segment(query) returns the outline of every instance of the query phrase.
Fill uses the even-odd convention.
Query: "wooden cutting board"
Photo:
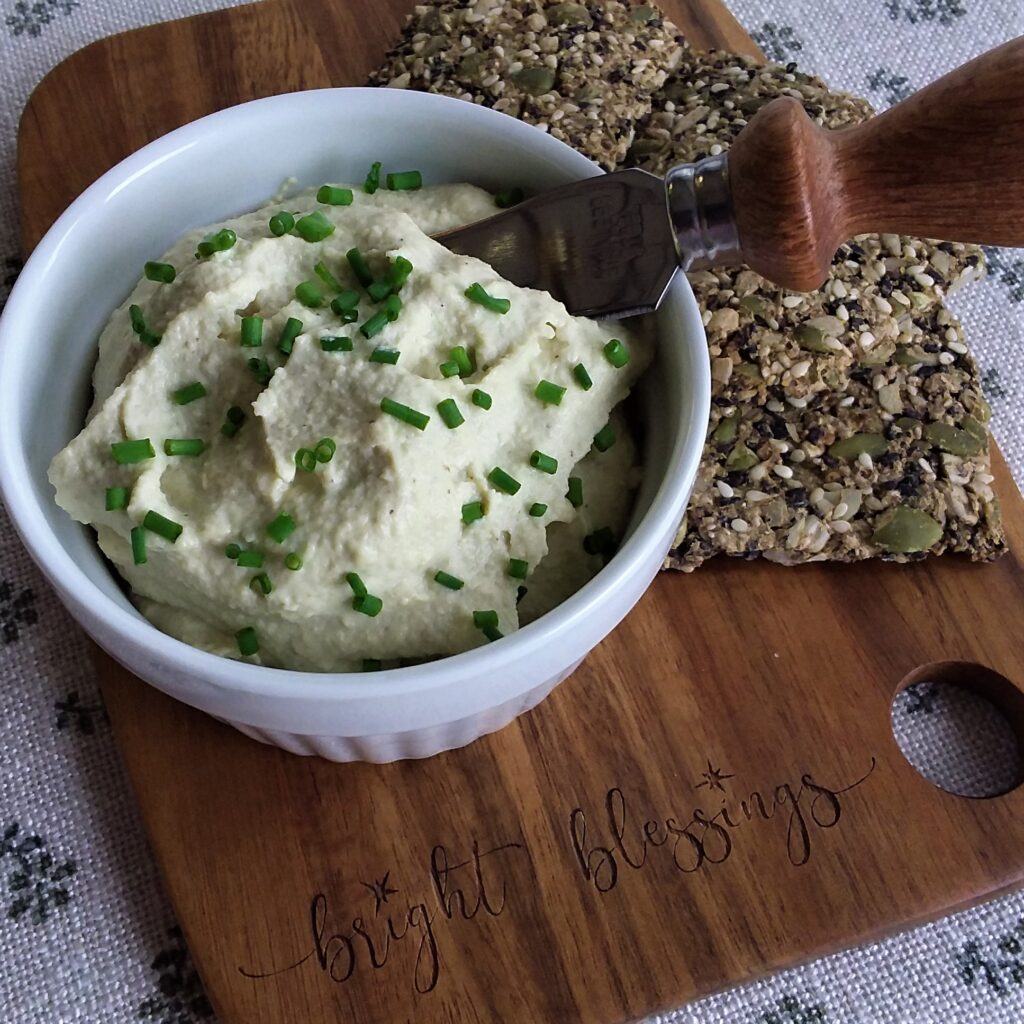
[[[890,732],[890,701],[900,683],[919,678],[957,679],[992,696],[1024,735],[1024,680],[1024,573],[1015,554],[987,567],[950,558],[913,565],[810,566],[798,569],[720,560],[690,576],[663,574],[628,619],[547,702],[495,736],[426,762],[345,766],[303,759],[264,747],[162,695],[100,658],[104,695],[164,878],[214,1005],[223,1024],[326,1024],[330,1022],[618,1022],[668,1007],[731,983],[951,911],[1019,885],[1024,877],[1024,791],[988,800],[963,800],[932,788],[902,759]],[[26,252],[72,198],[107,167],[159,134],[217,108],[274,92],[362,82],[396,36],[408,0],[269,0],[114,37],[77,53],[48,76],[32,97],[22,122],[18,155]],[[724,8],[712,0],[676,0],[665,5],[696,46],[756,50]],[[1024,504],[997,454],[997,483],[1014,552],[1024,551]]]

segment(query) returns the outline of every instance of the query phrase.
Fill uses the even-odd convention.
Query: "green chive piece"
[[[382,663],[380,659],[364,658],[361,663],[361,671],[366,672],[382,671]]]
[[[545,503],[534,502],[529,506],[528,514],[532,517],[538,518],[544,516],[547,511],[548,507]]]
[[[421,431],[425,429],[431,417],[386,397],[380,401],[380,407],[383,412],[412,426]]]
[[[569,477],[568,482],[568,489],[565,496],[573,507],[578,508],[582,506],[583,502],[583,496],[582,479],[578,477]]]
[[[369,357],[369,361],[382,364],[393,365],[397,364],[401,354],[399,350],[378,346],[371,353]]]
[[[566,389],[546,379],[542,379],[537,385],[534,392],[536,397],[547,404],[560,405]]]
[[[402,308],[402,301],[398,295],[392,294],[386,298],[384,305],[384,311],[389,322],[395,322],[398,318]]]
[[[144,528],[174,544],[183,531],[183,526],[167,518],[153,510],[148,510],[145,515],[142,522]]]
[[[464,587],[464,581],[442,570],[438,570],[433,577],[434,581],[450,590],[457,591]]]
[[[246,568],[262,568],[264,561],[264,554],[257,550],[241,550],[237,557],[237,563],[239,567]]]
[[[382,280],[375,280],[366,288],[369,295],[374,301],[379,302],[383,301],[387,296],[391,294],[391,285],[388,281]]]
[[[303,565],[303,560],[300,554],[296,552],[290,552],[285,559],[285,564],[286,568],[292,571],[297,571],[301,569]]]
[[[529,459],[529,464],[534,468],[542,472],[549,474],[553,474],[557,471],[558,465],[557,459],[539,451],[534,449]]]
[[[529,564],[525,559],[510,558],[508,564],[508,575],[513,578],[523,580],[527,578],[529,570]]]
[[[380,174],[382,165],[380,161],[372,163],[363,185],[363,189],[366,194],[373,194],[378,190],[380,182]]]
[[[282,210],[270,218],[269,223],[269,229],[274,236],[280,237],[292,230],[295,226],[295,218],[290,212]]]
[[[137,334],[142,334],[146,329],[146,325],[142,309],[136,304],[129,305],[129,316],[133,332]]]
[[[455,360],[448,360],[441,363],[439,368],[443,378],[448,378],[460,375],[460,368],[458,364]]]
[[[300,218],[295,225],[295,230],[305,241],[313,243],[322,241],[334,233],[336,226],[320,211],[315,211]]]
[[[465,377],[470,376],[475,370],[475,365],[468,352],[464,346],[455,346],[450,350],[449,357],[450,361],[454,362],[458,367],[459,377]]]
[[[130,440],[112,443],[111,448],[114,460],[117,464],[122,465],[137,463],[155,457],[155,451],[149,438]]]
[[[295,454],[295,463],[298,468],[306,472],[314,472],[317,464],[315,453],[311,449],[305,448],[299,448]]]
[[[361,334],[367,339],[371,339],[382,331],[390,321],[390,319],[386,311],[382,310],[375,314],[361,325],[359,329]]]
[[[146,533],[144,528],[140,526],[134,526],[130,532],[130,537],[133,560],[134,564],[139,565],[147,563],[146,538]]]
[[[158,346],[162,340],[162,336],[154,333],[147,330],[142,332],[139,336],[139,341],[144,345],[150,348],[154,348]]]
[[[144,274],[147,279],[159,283],[170,284],[175,280],[176,274],[176,270],[172,265],[165,263],[153,261],[147,261],[144,265]]]
[[[505,471],[499,467],[494,467],[486,477],[495,489],[510,495],[517,494],[522,484]]]
[[[360,576],[354,572],[348,572],[345,578],[356,597],[368,595],[368,590]]]
[[[594,444],[598,451],[604,452],[613,446],[616,440],[616,434],[610,423],[604,426],[594,437]]]
[[[204,385],[200,381],[195,381],[172,392],[172,398],[175,403],[179,405],[186,405],[207,395],[207,391]]]
[[[240,341],[241,347],[258,347],[262,345],[263,325],[264,322],[262,317],[253,315],[243,317],[241,321]]]
[[[319,440],[314,449],[314,454],[318,463],[325,464],[332,460],[336,451],[336,443],[332,438],[326,437]]]
[[[324,298],[319,286],[317,283],[311,280],[307,280],[297,285],[294,291],[295,297],[300,303],[308,308],[314,309],[323,306],[324,302]]]
[[[398,255],[391,264],[388,275],[388,280],[391,286],[393,292],[398,293],[404,285],[414,268],[412,263],[405,256]]]
[[[266,527],[266,533],[271,539],[280,544],[284,542],[296,529],[296,525],[295,521],[289,514],[282,512],[277,515]]]
[[[253,357],[247,360],[247,365],[261,385],[265,386],[269,383],[274,371],[270,367],[266,359]]]
[[[126,509],[129,503],[130,495],[130,490],[126,487],[115,486],[106,488],[105,495],[105,510],[109,511]]]
[[[353,289],[347,289],[342,291],[331,303],[332,312],[339,313],[346,311],[354,310],[358,305],[360,297],[358,292]]]
[[[616,368],[622,368],[629,362],[629,354],[622,342],[617,339],[612,339],[603,347],[603,351],[609,363]]]
[[[473,621],[476,628],[483,629],[489,626],[497,628],[499,622],[498,613],[494,610],[475,610],[473,613]]]
[[[324,184],[318,190],[316,196],[317,201],[323,204],[337,206],[347,206],[352,204],[354,197],[351,189],[341,187],[331,186]]]
[[[220,427],[222,435],[230,438],[235,436],[241,428],[245,420],[245,413],[240,407],[232,406],[227,410],[225,423]]]
[[[164,441],[163,449],[165,454],[169,456],[188,456],[193,457],[201,455],[206,449],[206,444],[202,439],[194,438],[179,439],[175,438],[169,438]]]
[[[242,629],[236,632],[235,636],[239,651],[242,656],[250,656],[258,653],[259,649],[258,637],[255,628],[250,626]]]
[[[383,603],[380,598],[371,594],[364,594],[353,598],[352,602],[352,606],[354,610],[370,617],[376,617],[382,609]]]
[[[598,554],[607,559],[613,555],[617,548],[617,542],[614,534],[610,528],[603,527],[584,537],[583,545],[585,552],[589,554]]]
[[[358,248],[354,247],[346,252],[346,258],[349,265],[360,284],[366,289],[374,282],[374,277],[361,253]]]
[[[474,302],[493,312],[500,314],[505,314],[510,310],[510,299],[491,296],[479,283],[473,283],[464,292],[465,296]]]
[[[215,253],[229,250],[236,244],[237,236],[233,230],[225,228],[217,232],[207,236],[198,244],[196,252],[196,258],[207,258]]]
[[[353,344],[351,338],[343,336],[321,336],[320,341],[321,349],[326,352],[337,352],[342,351],[349,352],[353,350]]]
[[[251,578],[249,586],[258,594],[265,597],[271,593],[273,589],[272,581],[267,573],[261,573]]]
[[[515,188],[500,192],[495,195],[495,203],[499,208],[506,209],[516,205],[524,200],[525,194],[522,188],[514,187]]]
[[[584,364],[579,363],[574,366],[572,373],[575,379],[582,389],[586,391],[590,390],[593,386],[593,382]]]
[[[339,292],[343,290],[343,286],[323,260],[314,263],[314,272],[329,289],[335,292]]]
[[[238,544],[234,543],[229,543],[225,548],[225,556],[230,560],[236,560],[239,556],[242,550]]]
[[[504,636],[503,632],[498,627],[487,625],[482,631],[485,637],[492,642],[503,638]]]
[[[439,414],[443,422],[450,429],[455,429],[465,422],[464,418],[454,399],[448,398],[439,403],[436,407]]]
[[[346,324],[358,321],[358,309],[350,309],[344,310],[335,308],[335,303],[333,300],[331,306],[333,312],[338,316],[342,323]]]
[[[303,322],[295,317],[289,317],[283,327],[277,343],[277,347],[279,351],[286,355],[290,355],[293,350],[295,340],[301,333],[303,329]]]
[[[485,513],[481,501],[475,501],[463,505],[461,509],[461,517],[464,524],[468,525],[484,517]]]
[[[393,191],[419,190],[422,186],[422,179],[421,172],[417,170],[388,173],[386,177],[386,181],[387,189]]]
[[[473,404],[485,410],[489,410],[492,405],[492,398],[488,393],[480,389],[475,389],[472,394],[471,399]]]

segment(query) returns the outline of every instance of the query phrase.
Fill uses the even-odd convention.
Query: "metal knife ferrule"
[[[696,163],[676,166],[668,172],[665,179],[670,217],[677,237],[681,268],[685,271],[700,269],[713,265],[743,263],[733,212],[727,158],[725,153],[705,158]]]

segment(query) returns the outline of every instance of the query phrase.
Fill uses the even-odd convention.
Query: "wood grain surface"
[[[1024,791],[988,800],[963,800],[934,789],[903,760],[890,733],[890,699],[905,680],[943,676],[986,691],[1024,728],[1024,696],[1010,683],[1024,680],[1024,572],[1014,553],[988,567],[949,558],[912,565],[778,566],[717,560],[692,575],[662,575],[629,617],[545,703],[498,734],[426,762],[341,766],[267,749],[141,683],[101,657],[105,702],[171,897],[222,1024],[593,1022],[624,1022],[763,972],[904,927],[1020,885],[1024,876]],[[271,0],[112,38],[82,50],[50,74],[33,96],[23,120],[18,154],[27,251],[75,194],[110,165],[158,134],[222,106],[286,89],[361,82],[397,33],[406,0]],[[753,48],[718,3],[676,0],[665,5],[696,45]],[[1013,552],[1024,550],[1024,505],[997,454],[997,478]]]

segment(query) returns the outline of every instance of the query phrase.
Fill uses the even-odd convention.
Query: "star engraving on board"
[[[725,787],[722,783],[734,777],[733,774],[725,772],[718,768],[713,767],[710,758],[707,763],[707,770],[702,773],[702,781],[694,785],[696,789],[707,787],[711,791],[717,790],[725,793]]]
[[[376,879],[371,883],[361,882],[360,884],[370,892],[375,900],[375,916],[378,915],[382,906],[388,904],[388,897],[397,893],[398,889],[390,887],[389,882],[390,871],[387,871],[382,879]]]

